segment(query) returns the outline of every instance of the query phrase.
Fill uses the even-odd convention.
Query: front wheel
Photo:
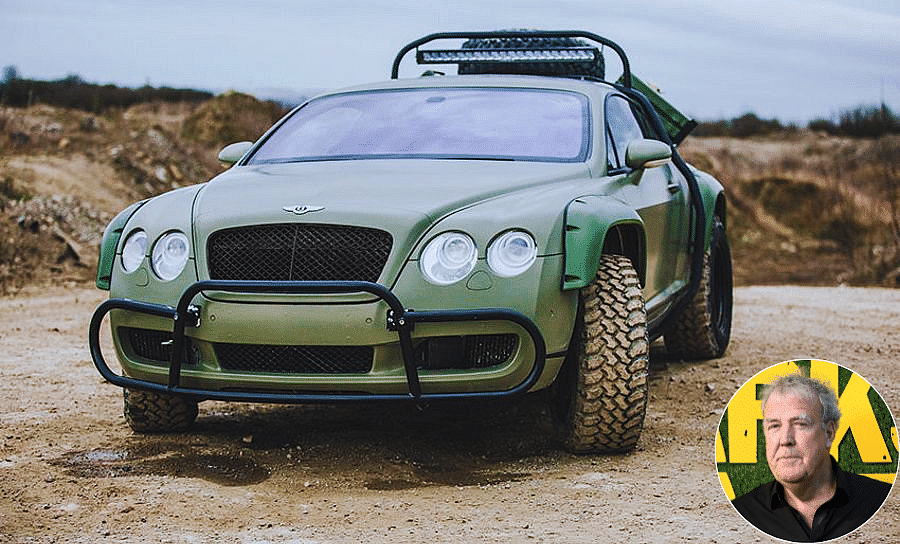
[[[137,433],[157,433],[178,431],[188,429],[194,422],[198,414],[198,405],[196,401],[173,395],[125,388],[123,392],[124,404],[124,415],[128,424]]]
[[[733,300],[733,288],[731,255],[723,223],[719,217],[715,217],[711,234],[710,247],[704,258],[704,264],[700,286],[695,296],[683,314],[679,317],[671,330],[665,334],[665,346],[671,354],[687,359],[709,359],[721,357],[726,350],[730,340]]]
[[[630,260],[623,256],[603,255],[595,280],[581,291],[578,316],[567,356],[553,389],[554,410],[559,430],[566,449],[576,453],[606,453],[627,452],[635,447],[642,431],[648,396],[649,343],[644,300],[639,278]]]

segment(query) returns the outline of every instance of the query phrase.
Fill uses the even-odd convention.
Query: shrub
[[[809,130],[823,131],[832,135],[845,136],[857,138],[878,138],[890,134],[900,134],[900,118],[887,105],[883,104],[879,106],[862,105],[850,110],[846,110],[837,116],[837,121],[822,118],[811,121],[808,125]]]
[[[744,138],[756,136],[765,136],[777,133],[796,130],[794,126],[786,126],[776,119],[762,119],[753,113],[747,113],[739,117],[730,120],[708,121],[700,122],[693,134],[699,136],[714,136]]]
[[[45,81],[26,79],[7,75],[0,84],[0,104],[15,107],[27,107],[38,103],[60,107],[71,108],[98,114],[114,108],[122,108],[145,102],[203,102],[213,97],[212,93],[193,89],[178,89],[167,87],[156,88],[145,86],[138,89],[125,88],[112,85],[100,85],[86,82],[76,75],[70,75],[57,81]]]

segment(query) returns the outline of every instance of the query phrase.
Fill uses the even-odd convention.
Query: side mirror
[[[218,160],[227,164],[232,165],[238,162],[249,150],[252,146],[254,142],[244,141],[231,144],[223,148],[218,155]]]
[[[639,139],[629,142],[627,147],[625,161],[627,166],[633,169],[638,169],[651,168],[661,166],[669,162],[672,156],[672,149],[666,144],[658,140],[646,139]]]

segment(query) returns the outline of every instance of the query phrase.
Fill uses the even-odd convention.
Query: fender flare
[[[614,198],[590,195],[577,198],[570,202],[566,209],[565,218],[564,249],[565,265],[562,286],[562,290],[573,290],[586,287],[595,277],[603,253],[617,253],[630,257],[643,283],[646,278],[646,242],[643,222],[637,212]]]
[[[706,237],[704,248],[707,252],[711,241],[710,236],[712,232],[714,217],[719,217],[727,231],[727,204],[724,189],[720,183],[716,179],[702,171],[693,171],[698,183],[698,189],[704,208],[707,212],[704,221]]]

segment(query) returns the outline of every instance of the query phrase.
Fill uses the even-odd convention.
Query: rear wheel
[[[665,334],[665,346],[671,354],[687,359],[710,359],[722,356],[729,344],[732,318],[732,267],[730,250],[723,223],[719,217],[715,217],[713,225],[709,251],[705,254],[703,273],[697,294],[684,313],[679,318],[671,330]]]
[[[594,452],[609,453],[630,451],[635,447],[642,431],[648,396],[649,343],[644,302],[639,278],[630,260],[623,256],[603,255],[595,280],[581,291],[578,317],[566,360],[554,385],[553,398],[557,424],[566,449],[577,453]]]
[[[135,432],[144,433],[154,433],[178,431],[187,429],[193,424],[198,414],[198,402],[184,398],[167,394],[125,388],[123,392],[124,404],[124,415],[129,425]]]

